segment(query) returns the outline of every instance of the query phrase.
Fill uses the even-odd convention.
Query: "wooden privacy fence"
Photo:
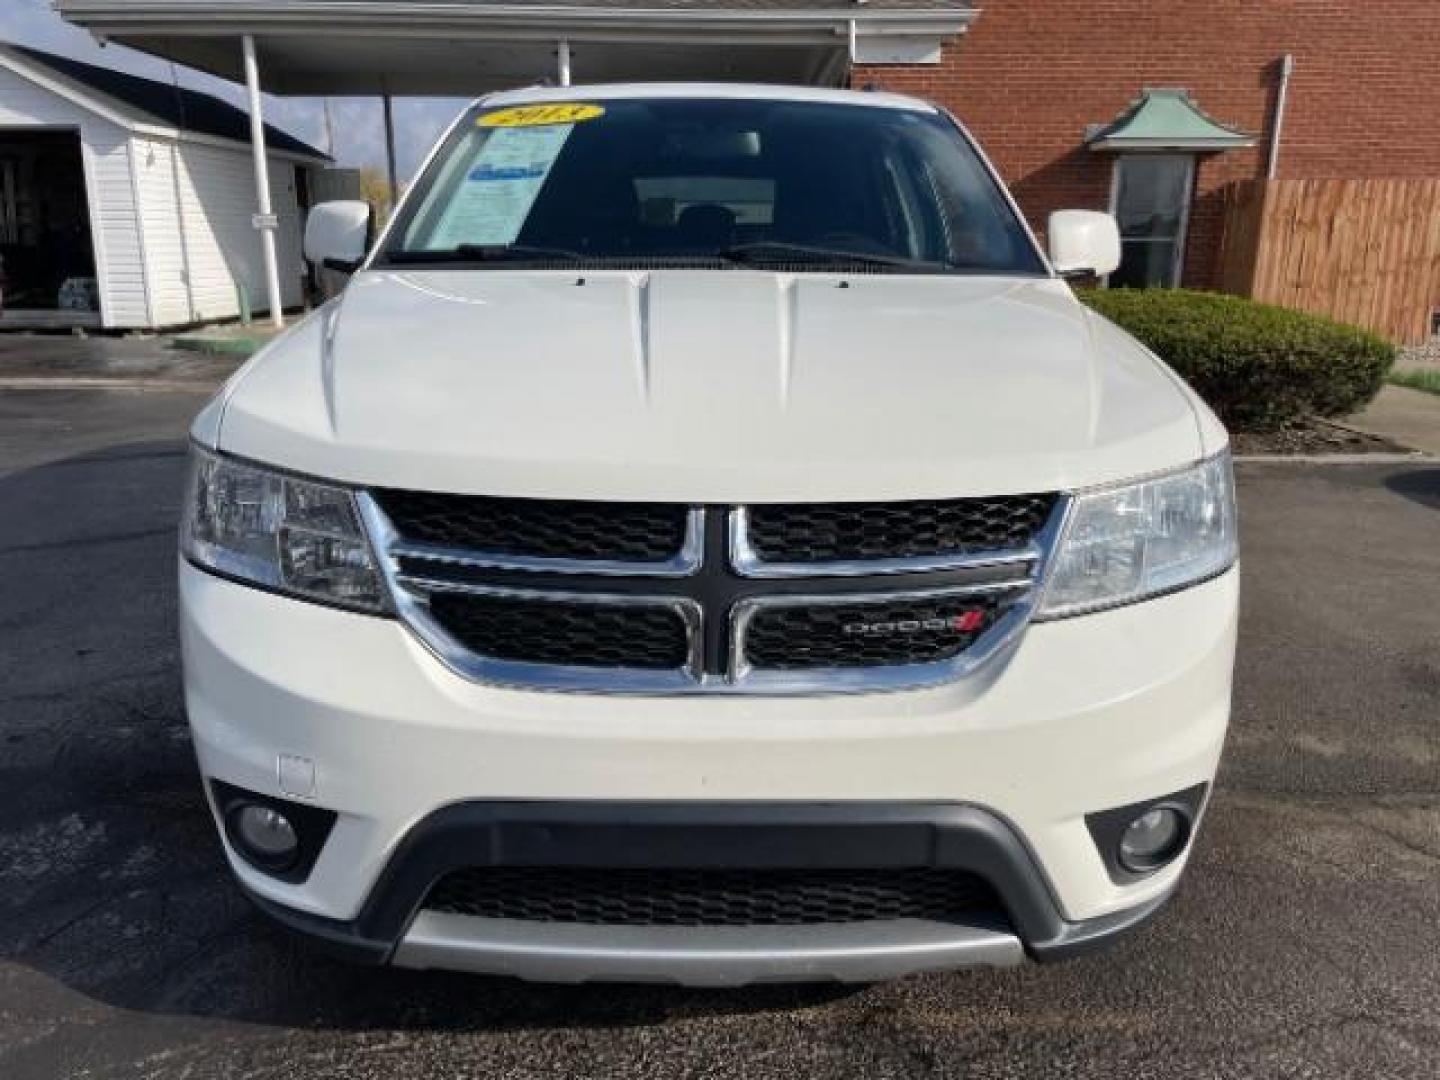
[[[1225,192],[1226,219],[1221,260],[1221,286],[1225,291],[1367,327],[1400,343],[1419,344],[1429,339],[1435,311],[1440,310],[1440,180],[1420,179],[1242,181]]]

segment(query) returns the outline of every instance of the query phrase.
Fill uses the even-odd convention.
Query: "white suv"
[[[1113,271],[1122,251],[1112,219],[1076,211],[1052,218],[1048,260],[975,145],[949,115],[923,102],[882,94],[766,87],[663,85],[529,90],[481,100],[451,127],[369,252],[363,203],[320,205],[307,223],[308,257],[355,274],[343,294],[250,361],[195,421],[180,575],[186,701],[206,790],[240,884],[274,918],[373,962],[506,973],[547,980],[873,980],[917,970],[1047,960],[1084,950],[1148,918],[1175,889],[1217,767],[1229,713],[1237,608],[1236,529],[1226,432],[1183,382],[1136,342],[1079,304],[1061,274]]]

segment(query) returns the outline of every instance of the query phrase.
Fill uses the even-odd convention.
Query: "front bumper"
[[[908,970],[1063,954],[1148,916],[1175,887],[1185,859],[1137,882],[1113,881],[1084,821],[1088,814],[1207,784],[1214,776],[1228,720],[1239,572],[1179,593],[1118,610],[1029,627],[1013,654],[975,683],[893,694],[766,698],[643,698],[517,691],[467,682],[443,666],[400,624],[276,597],[181,566],[182,626],[187,705],[203,774],[248,791],[314,803],[339,815],[312,870],[302,881],[280,882],[226,851],[246,891],[284,920],[381,960],[528,974],[538,977],[659,978],[723,982],[805,977],[878,978]],[[751,856],[784,831],[791,810],[904,816],[936,849],[956,814],[967,820],[965,835],[1005,834],[1008,856],[984,859],[987,877],[1010,866],[1030,883],[1004,890],[1006,925],[955,928],[868,926],[869,937],[822,927],[768,934],[629,933],[632,928],[461,927],[415,910],[416,896],[390,886],[406,852],[439,816],[464,808],[557,808],[569,818],[576,805],[760,811],[767,827],[746,842]],[[304,792],[280,787],[280,758],[310,763],[314,780]],[[654,851],[654,842],[632,827],[624,834],[637,851]],[[465,856],[474,866],[488,859],[471,839]],[[377,905],[393,908],[383,924],[373,921]],[[814,860],[809,841],[793,857]],[[841,830],[854,846],[855,824]]]
[[[932,968],[1014,965],[1027,955],[1050,961],[1086,952],[1146,920],[1161,907],[1168,893],[1126,911],[1077,923],[1064,920],[1037,864],[1016,832],[987,810],[963,805],[474,802],[445,807],[410,829],[355,920],[335,921],[297,913],[252,895],[275,919],[361,962],[479,971],[552,981],[615,980],[717,985],[818,978],[868,982]],[[419,910],[432,884],[451,871],[478,866],[600,867],[624,871],[681,865],[693,869],[901,869],[922,866],[975,874],[990,883],[1000,903],[991,910],[977,910],[959,922],[912,919],[825,925],[736,927],[602,926],[511,921]]]

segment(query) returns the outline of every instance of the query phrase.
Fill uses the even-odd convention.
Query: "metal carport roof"
[[[103,37],[231,79],[244,79],[239,38],[249,34],[255,39],[267,92],[282,94],[368,94],[464,96],[536,82],[555,73],[557,43],[568,42],[577,82],[741,80],[833,84],[843,81],[852,48],[888,50],[898,57],[927,55],[944,39],[963,32],[979,13],[963,0],[668,0],[576,0],[567,4],[520,0],[54,0],[59,13]]]

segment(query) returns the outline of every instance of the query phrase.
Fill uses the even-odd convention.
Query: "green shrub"
[[[1378,392],[1398,352],[1392,344],[1371,332],[1310,315],[1222,294],[1168,289],[1138,290],[1086,290],[1081,297],[1088,305],[1132,334],[1186,379],[1230,428],[1249,431],[1272,430],[1307,416],[1343,416],[1361,408]]]

